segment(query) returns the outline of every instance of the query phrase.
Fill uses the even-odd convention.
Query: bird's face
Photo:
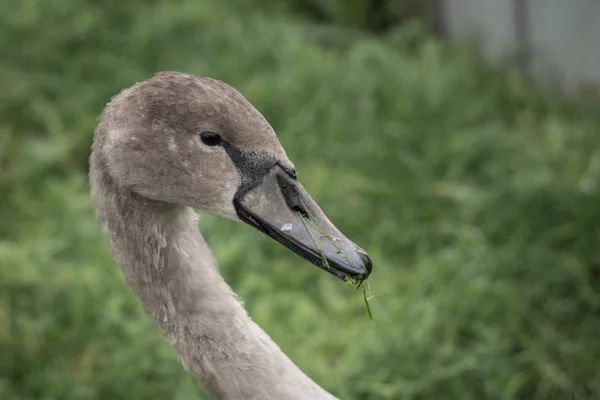
[[[272,128],[259,112],[236,90],[222,82],[179,73],[162,73],[123,92],[110,103],[104,113],[103,122],[106,137],[102,149],[110,175],[118,186],[148,199],[190,206],[205,212],[248,223],[306,259],[342,279],[364,280],[371,272],[371,261],[365,252],[340,233],[297,180],[295,168],[287,157]]]

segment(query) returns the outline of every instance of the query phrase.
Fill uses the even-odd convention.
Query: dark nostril
[[[308,213],[303,204],[299,196],[297,188],[294,182],[284,175],[278,174],[276,177],[280,189],[282,193],[288,207],[292,210],[300,213],[303,217],[308,218]]]
[[[372,261],[368,255],[361,253],[359,253],[361,260],[363,264],[367,271],[367,275],[369,275],[371,273],[372,269]]]

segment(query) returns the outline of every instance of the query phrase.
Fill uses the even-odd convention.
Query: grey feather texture
[[[237,91],[223,82],[176,72],[163,72],[120,93],[106,107],[96,130],[90,160],[90,186],[97,217],[108,240],[113,256],[143,307],[176,351],[182,363],[204,386],[213,398],[239,400],[335,399],[301,371],[251,319],[231,289],[220,275],[213,255],[199,232],[194,208],[239,221],[233,205],[233,198],[243,178],[224,148],[205,146],[198,133],[208,130],[218,132],[223,138],[246,154],[254,154],[253,160],[274,160],[284,168],[293,169],[272,128],[257,110]]]

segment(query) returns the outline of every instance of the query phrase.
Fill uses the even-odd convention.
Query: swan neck
[[[297,368],[270,338],[251,319],[233,292],[220,275],[212,254],[198,230],[196,213],[188,207],[150,201],[131,193],[103,188],[92,179],[92,197],[96,205],[97,216],[108,239],[113,256],[121,268],[128,283],[140,300],[144,310],[154,321],[177,353],[184,367],[192,372],[214,399],[335,399]]]

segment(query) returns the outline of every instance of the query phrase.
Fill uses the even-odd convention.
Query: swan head
[[[121,190],[128,190],[147,199],[189,206],[210,213],[249,224],[314,264],[342,279],[363,280],[370,274],[372,265],[367,253],[343,235],[326,216],[297,179],[295,169],[278,140],[274,130],[259,112],[235,89],[221,81],[175,72],[162,72],[121,92],[105,108],[98,131],[105,135],[98,150],[102,152],[105,166],[112,179]]]

